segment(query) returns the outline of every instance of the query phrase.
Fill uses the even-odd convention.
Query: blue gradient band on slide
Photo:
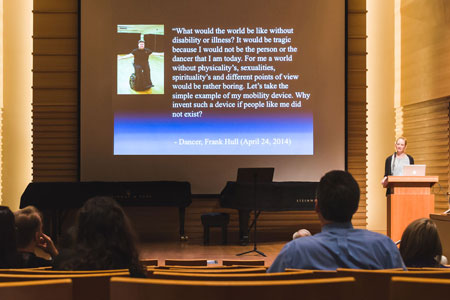
[[[114,155],[313,155],[313,115],[305,114],[298,116],[267,116],[261,115],[257,117],[199,118],[171,118],[156,116],[144,116],[122,115],[116,114],[114,121]]]

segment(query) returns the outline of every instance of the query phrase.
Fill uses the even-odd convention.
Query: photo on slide
[[[145,94],[164,94],[164,53],[163,49],[164,39],[164,25],[149,25],[117,25],[118,40],[117,41],[117,94],[122,95]]]

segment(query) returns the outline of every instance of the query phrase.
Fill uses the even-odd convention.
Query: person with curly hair
[[[61,250],[61,254],[54,260],[54,269],[69,270],[97,270],[120,269],[129,269],[132,277],[145,277],[144,272],[139,263],[139,258],[135,240],[135,235],[128,219],[123,210],[115,200],[109,197],[95,197],[88,200],[79,211],[74,231],[74,239],[72,248]]]

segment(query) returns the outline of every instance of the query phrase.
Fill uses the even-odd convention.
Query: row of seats
[[[165,259],[165,265],[168,266],[208,266],[208,259]],[[222,266],[242,265],[261,266],[265,265],[265,260],[240,260],[224,259],[222,262]],[[142,259],[141,264],[145,266],[158,266],[158,259]]]
[[[189,300],[200,299],[235,300],[258,299],[262,300],[269,299],[299,299],[308,300],[337,299],[349,300],[372,299],[389,299],[393,300],[404,299],[412,300],[435,299],[446,299],[450,291],[450,279],[396,277],[394,275],[386,287],[377,287],[386,291],[381,295],[369,295],[370,291],[362,293],[356,292],[358,285],[357,279],[350,277],[319,279],[276,280],[268,281],[208,281],[149,279],[111,278],[111,300],[128,299],[142,300],[147,299],[182,299]]]
[[[209,299],[231,299],[235,300],[252,298],[263,299],[291,299],[297,295],[302,299],[401,299],[420,300],[436,297],[447,297],[450,291],[450,271],[443,269],[420,269],[412,271],[394,270],[364,270],[340,269],[333,271],[299,270],[291,269],[283,273],[265,273],[266,267],[235,267],[223,266],[219,268],[175,266],[147,267],[148,279],[139,279],[129,278],[129,272],[122,270],[84,271],[56,271],[40,269],[0,270],[0,299],[39,299],[102,299],[106,300],[125,299]]]

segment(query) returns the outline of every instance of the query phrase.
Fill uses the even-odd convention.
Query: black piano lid
[[[77,208],[81,207],[87,199],[97,196],[107,196],[112,197],[118,201],[122,206],[173,206],[186,207],[191,204],[191,191],[189,182],[163,181],[151,181],[149,182],[46,182],[30,183],[27,187],[22,196],[20,206],[22,208],[29,205],[33,205],[40,209]]]
[[[318,182],[282,182],[260,183],[255,184],[245,183],[228,182],[224,189],[221,191],[220,202],[221,207],[230,208],[251,210],[255,208],[255,195],[256,197],[256,205],[258,210],[277,211],[302,210],[314,210],[314,201]]]

